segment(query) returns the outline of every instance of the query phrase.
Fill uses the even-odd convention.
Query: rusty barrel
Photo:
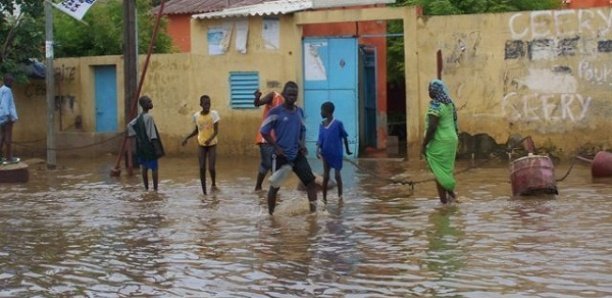
[[[552,161],[548,156],[536,155],[530,155],[515,160],[510,164],[511,181],[513,196],[524,196],[546,194],[558,194],[555,177],[554,176],[554,167]]]
[[[591,167],[592,176],[596,178],[607,177],[612,177],[612,152],[600,151],[595,156],[592,162]]]

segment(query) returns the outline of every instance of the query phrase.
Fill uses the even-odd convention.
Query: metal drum
[[[537,155],[533,155],[529,155],[515,160],[510,165],[511,180],[513,196],[523,196],[547,194],[558,194],[555,177],[554,176],[554,167],[552,161],[548,156]]]
[[[591,168],[592,172],[592,176],[595,178],[608,177],[612,177],[612,152],[600,151],[595,156],[592,162]]]

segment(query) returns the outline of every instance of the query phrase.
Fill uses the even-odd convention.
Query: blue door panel
[[[318,139],[318,135],[320,124],[322,120],[320,112],[320,108],[321,104],[327,101],[329,92],[328,90],[306,90],[304,95],[308,100],[305,111],[306,139],[306,144],[309,154],[309,156],[314,157],[316,153],[316,143]],[[319,107],[318,109],[315,107]]]
[[[110,66],[97,66],[94,68],[95,84],[95,108],[96,130],[98,132],[117,132],[117,102],[116,69],[114,65]]]
[[[329,42],[329,83],[329,89],[357,89],[357,39],[330,39]]]
[[[318,38],[303,40],[304,50],[304,104],[306,131],[306,144],[311,156],[315,155],[319,127],[322,120],[320,113],[320,105],[327,101],[332,101],[336,107],[334,116],[342,121],[349,136],[349,144],[351,151],[356,153],[352,157],[356,157],[359,146],[358,141],[359,132],[357,87],[357,40],[353,38]],[[321,68],[319,64],[324,64]]]
[[[358,151],[358,124],[357,117],[358,113],[357,108],[356,94],[354,90],[330,90],[329,95],[330,101],[334,104],[335,108],[334,117],[342,122],[348,134],[349,147],[356,155]]]
[[[304,63],[304,89],[328,89],[329,85],[328,80],[330,74],[328,69],[329,63],[328,45],[329,43],[327,39],[305,39],[303,43]]]

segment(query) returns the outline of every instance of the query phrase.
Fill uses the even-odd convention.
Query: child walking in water
[[[163,147],[153,117],[147,112],[154,107],[152,101],[148,96],[142,96],[138,99],[142,110],[139,116],[132,120],[128,125],[128,136],[132,139],[136,139],[136,153],[141,169],[143,182],[146,190],[149,190],[148,175],[148,170],[151,169],[152,173],[154,191],[158,191],[158,158],[164,155]]]
[[[216,151],[218,128],[220,118],[218,112],[214,110],[210,110],[211,104],[211,98],[207,95],[202,95],[200,98],[200,105],[202,109],[200,112],[196,112],[193,116],[193,120],[195,124],[194,130],[183,140],[182,145],[185,146],[188,140],[197,134],[198,144],[199,171],[202,191],[205,196],[207,194],[206,183],[206,165],[208,162],[208,169],[211,179],[211,191],[215,191],[218,190],[216,184],[216,171],[215,167],[216,159]]]
[[[323,200],[327,203],[327,189],[330,171],[333,168],[335,172],[335,177],[337,184],[339,200],[342,200],[343,190],[342,178],[340,172],[342,168],[343,151],[342,144],[343,142],[347,155],[351,155],[347,139],[348,135],[344,128],[343,123],[339,120],[333,117],[335,107],[333,103],[328,101],[321,105],[321,115],[324,119],[321,124],[319,130],[319,134],[317,144],[317,158],[322,159],[324,168],[323,183]]]

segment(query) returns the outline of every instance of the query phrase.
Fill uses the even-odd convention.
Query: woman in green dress
[[[458,136],[457,115],[455,106],[448,94],[448,90],[445,85],[441,80],[432,80],[429,85],[429,95],[431,99],[426,116],[426,121],[425,125],[426,129],[425,136],[422,147],[422,155],[424,155],[427,162],[436,179],[436,185],[440,199],[443,204],[454,201],[456,197],[454,190],[456,185],[454,174],[455,160],[458,142]]]

